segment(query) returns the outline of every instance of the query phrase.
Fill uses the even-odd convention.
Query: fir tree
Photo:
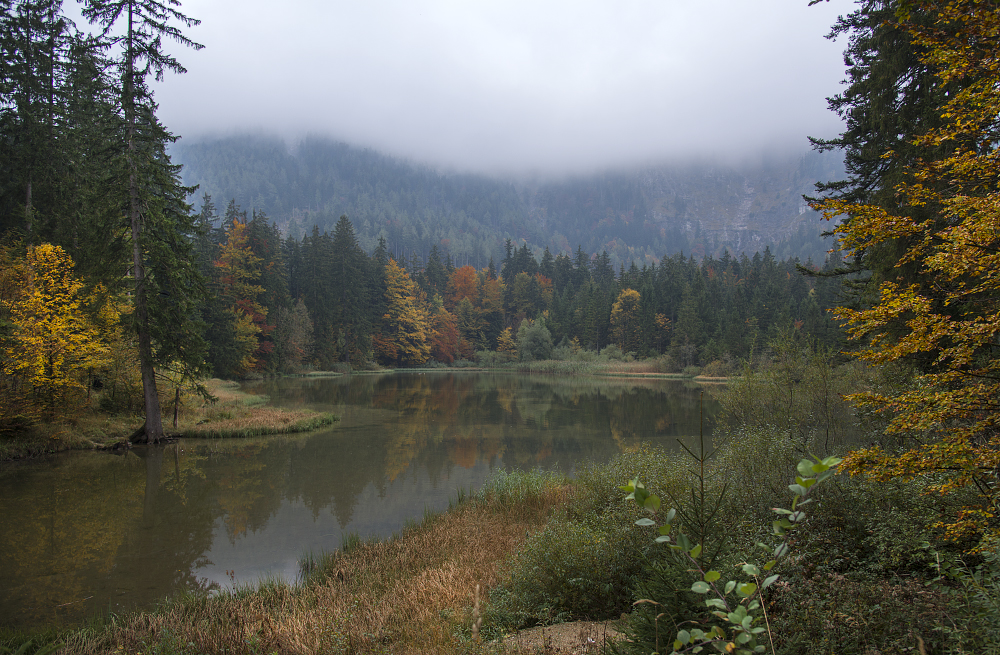
[[[187,72],[177,60],[162,49],[162,39],[166,37],[194,49],[203,47],[184,35],[171,21],[189,27],[201,23],[176,10],[179,0],[167,0],[167,4],[154,0],[88,0],[83,9],[83,16],[100,26],[107,45],[118,50],[116,65],[121,77],[120,97],[125,126],[125,153],[128,195],[128,223],[131,237],[134,316],[143,385],[145,424],[140,433],[150,444],[164,437],[154,370],[158,357],[153,351],[153,333],[156,327],[178,327],[191,317],[183,314],[196,286],[186,273],[190,266],[182,260],[185,236],[193,230],[183,230],[183,213],[189,209],[182,203],[186,193],[179,193],[178,172],[166,156],[164,145],[174,139],[156,120],[154,103],[147,82],[149,74],[162,81],[165,71],[180,73]],[[154,304],[154,287],[170,287],[175,305],[163,314],[156,310],[166,309],[163,304]],[[153,268],[166,274],[168,279],[152,281]],[[175,332],[165,334],[168,343],[182,336]],[[164,351],[180,351],[184,346],[175,344]],[[149,209],[154,203],[159,205],[159,215]],[[185,357],[181,361],[193,365],[193,361]]]

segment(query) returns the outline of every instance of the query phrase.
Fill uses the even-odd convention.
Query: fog
[[[655,160],[807,149],[806,136],[831,136],[840,130],[839,120],[826,107],[826,97],[838,92],[843,75],[842,44],[823,38],[838,14],[852,10],[851,3],[840,0],[808,7],[807,0],[646,0],[606,2],[562,1],[337,1],[185,0],[182,11],[203,22],[185,33],[206,48],[196,52],[171,43],[166,47],[190,70],[186,75],[171,75],[154,87],[163,122],[188,141],[250,129],[276,133],[291,141],[306,134],[319,134],[442,167],[489,173],[572,173]]]

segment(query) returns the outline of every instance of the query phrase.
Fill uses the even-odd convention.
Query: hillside
[[[469,174],[442,173],[431,168],[326,139],[309,137],[290,149],[280,139],[263,136],[238,136],[176,145],[173,153],[175,161],[184,165],[184,183],[201,186],[196,198],[207,192],[220,208],[233,199],[246,210],[262,210],[288,234],[299,236],[316,226],[329,231],[342,213],[350,216],[363,249],[371,253],[381,235],[396,256],[424,258],[435,243],[458,263],[484,267],[490,259],[502,260],[505,239],[527,243],[538,255],[547,246],[556,254],[582,248],[590,254],[607,250],[614,264],[649,261],[682,251],[697,255],[746,252],[751,254],[768,246],[779,259],[791,256],[821,260],[828,245],[818,236],[825,227],[800,198],[818,181],[838,178],[841,164],[834,156],[812,153],[736,166],[702,164],[654,166],[558,180],[510,181]]]

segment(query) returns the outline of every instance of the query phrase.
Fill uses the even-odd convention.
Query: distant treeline
[[[459,266],[435,247],[427,259],[396,260],[382,240],[370,255],[359,246],[351,220],[342,215],[331,234],[316,227],[303,238],[284,237],[260,210],[250,216],[232,201],[220,218],[210,197],[205,195],[199,219],[203,229],[196,249],[211,292],[204,309],[209,362],[217,375],[236,378],[253,372],[268,373],[365,365],[414,366],[433,360],[445,363],[482,358],[484,352],[500,352],[500,359],[529,359],[544,356],[553,346],[597,350],[612,346],[639,357],[667,354],[680,367],[748,357],[753,347],[785,331],[795,331],[820,345],[835,345],[842,335],[825,310],[835,304],[839,281],[803,275],[799,268],[818,270],[811,261],[777,260],[766,250],[751,257],[696,258],[679,254],[649,265],[614,268],[606,251],[594,256],[578,248],[575,254],[544,252],[539,262],[525,246],[507,242],[503,260],[483,267]]]
[[[371,253],[382,237],[395,257],[429,257],[432,246],[452,255],[455,264],[481,268],[504,257],[505,240],[526,244],[538,259],[547,245],[553,251],[571,252],[579,245],[588,253],[607,251],[614,266],[653,261],[683,251],[701,257],[761,250],[768,244],[776,257],[822,258],[826,247],[819,235],[822,227],[803,203],[802,194],[812,192],[816,180],[835,179],[841,174],[837,156],[808,155],[738,167],[689,164],[576,176],[562,180],[512,181],[465,173],[445,173],[373,151],[318,137],[305,138],[291,148],[277,138],[245,135],[175,145],[172,151],[184,168],[184,181],[217,198],[234,199],[249,211],[264,211],[285,233],[296,237],[307,236],[313,224],[331,232],[342,214],[351,217],[360,246]]]

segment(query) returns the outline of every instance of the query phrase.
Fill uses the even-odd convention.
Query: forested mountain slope
[[[233,199],[245,208],[262,210],[292,237],[308,233],[314,225],[330,231],[341,214],[349,215],[364,251],[372,252],[381,235],[396,256],[425,258],[434,244],[452,256],[455,262],[480,267],[503,258],[505,239],[526,243],[539,255],[547,245],[554,253],[575,251],[578,245],[591,254],[607,251],[614,265],[653,260],[682,251],[700,256],[759,251],[768,245],[776,256],[822,259],[829,246],[818,236],[825,226],[800,198],[813,190],[814,182],[840,178],[841,164],[835,156],[814,153],[735,166],[703,164],[656,166],[549,181],[511,181],[470,174],[441,173],[431,168],[322,138],[306,138],[290,148],[279,138],[245,135],[177,144],[173,152],[176,162],[184,164],[184,181],[211,195],[219,206]]]

